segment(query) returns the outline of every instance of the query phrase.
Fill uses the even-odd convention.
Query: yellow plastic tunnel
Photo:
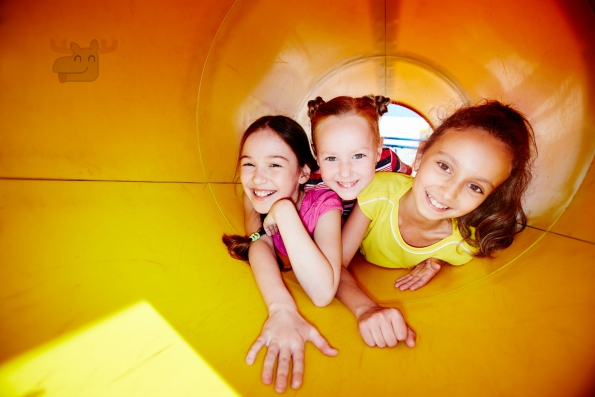
[[[510,103],[527,115],[535,129],[539,153],[527,205],[531,226],[493,260],[475,260],[465,266],[445,269],[423,290],[402,293],[392,286],[401,272],[355,262],[352,270],[364,289],[382,305],[399,307],[419,335],[417,347],[368,348],[359,336],[354,316],[339,302],[317,309],[294,281],[286,280],[301,312],[341,353],[328,358],[308,343],[303,387],[285,394],[311,396],[585,396],[595,394],[595,172],[592,167],[595,150],[595,6],[590,0],[483,0],[479,1],[375,0],[306,0],[36,1],[4,0],[0,9],[0,396],[21,396],[276,395],[275,390],[260,381],[264,353],[249,367],[243,360],[268,314],[248,266],[230,258],[220,240],[222,233],[243,232],[242,207],[234,177],[239,137],[249,123],[264,114],[284,114],[296,118],[307,130],[306,102],[318,96],[381,94],[415,109],[433,124],[462,103],[488,98]],[[58,59],[78,55],[76,68]]]

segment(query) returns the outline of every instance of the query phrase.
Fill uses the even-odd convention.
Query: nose
[[[341,161],[339,167],[339,173],[340,177],[345,178],[351,176],[352,170],[351,163],[348,161]]]
[[[266,175],[266,169],[263,169],[263,167],[256,167],[256,168],[253,174],[253,182],[258,185],[261,184],[265,184],[268,180],[267,176]]]
[[[448,181],[443,184],[441,189],[442,197],[447,200],[452,200],[456,199],[457,196],[460,189],[459,183],[458,183],[454,181]]]

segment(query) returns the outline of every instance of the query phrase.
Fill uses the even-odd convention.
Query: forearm
[[[335,234],[335,238],[325,236],[320,238],[325,245],[326,254],[307,232],[295,208],[288,202],[279,202],[275,209],[275,218],[279,232],[282,237],[294,272],[303,289],[317,306],[324,306],[330,303],[335,295],[339,284],[341,255],[340,240],[340,210],[334,214],[326,213],[319,219],[317,227],[323,227],[323,217],[327,217],[324,221],[336,223],[336,228],[329,230],[329,234]]]
[[[348,270],[347,268],[342,266],[341,271],[342,271],[339,285],[336,297],[354,314],[358,320],[362,314],[371,308],[378,306],[358,285],[355,279]]]
[[[291,295],[287,289],[283,281],[279,270],[274,252],[272,248],[272,244],[269,237],[265,235],[261,239],[251,244],[249,252],[249,259],[256,283],[267,307],[270,316],[276,312],[285,310],[288,311],[297,311],[297,307]]]
[[[357,252],[361,244],[368,227],[372,221],[364,215],[360,208],[358,203],[356,203],[342,230],[342,266],[347,267]]]

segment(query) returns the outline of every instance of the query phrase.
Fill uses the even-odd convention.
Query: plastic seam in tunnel
[[[386,98],[387,94],[387,9],[386,0],[384,0],[384,87],[383,94]]]
[[[222,20],[214,36],[206,56],[201,75],[198,90],[197,98],[196,121],[196,133],[199,155],[200,162],[206,181],[207,186],[219,211],[228,225],[235,234],[237,232],[230,222],[220,206],[217,199],[212,191],[204,163],[200,141],[198,112],[200,104],[200,94],[205,72],[212,49],[221,29],[228,17],[231,11],[238,1],[236,0],[231,6]]]

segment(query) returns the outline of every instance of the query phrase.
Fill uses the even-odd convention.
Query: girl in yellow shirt
[[[394,174],[375,175],[374,180],[358,196],[358,201],[342,230],[343,257],[342,264],[347,267],[359,247],[368,261],[384,267],[413,267],[412,272],[396,281],[395,287],[404,290],[421,288],[447,263],[461,265],[476,257],[489,257],[495,252],[511,245],[515,235],[526,227],[526,218],[521,202],[531,177],[530,169],[533,157],[536,152],[532,128],[525,117],[510,107],[495,101],[487,101],[482,105],[462,108],[446,119],[420,147],[414,164],[415,178]],[[337,297],[357,316],[360,333],[369,346],[394,346],[400,340],[410,341],[402,327],[393,327],[395,320],[395,309],[380,307],[361,291],[348,271],[342,271]]]

